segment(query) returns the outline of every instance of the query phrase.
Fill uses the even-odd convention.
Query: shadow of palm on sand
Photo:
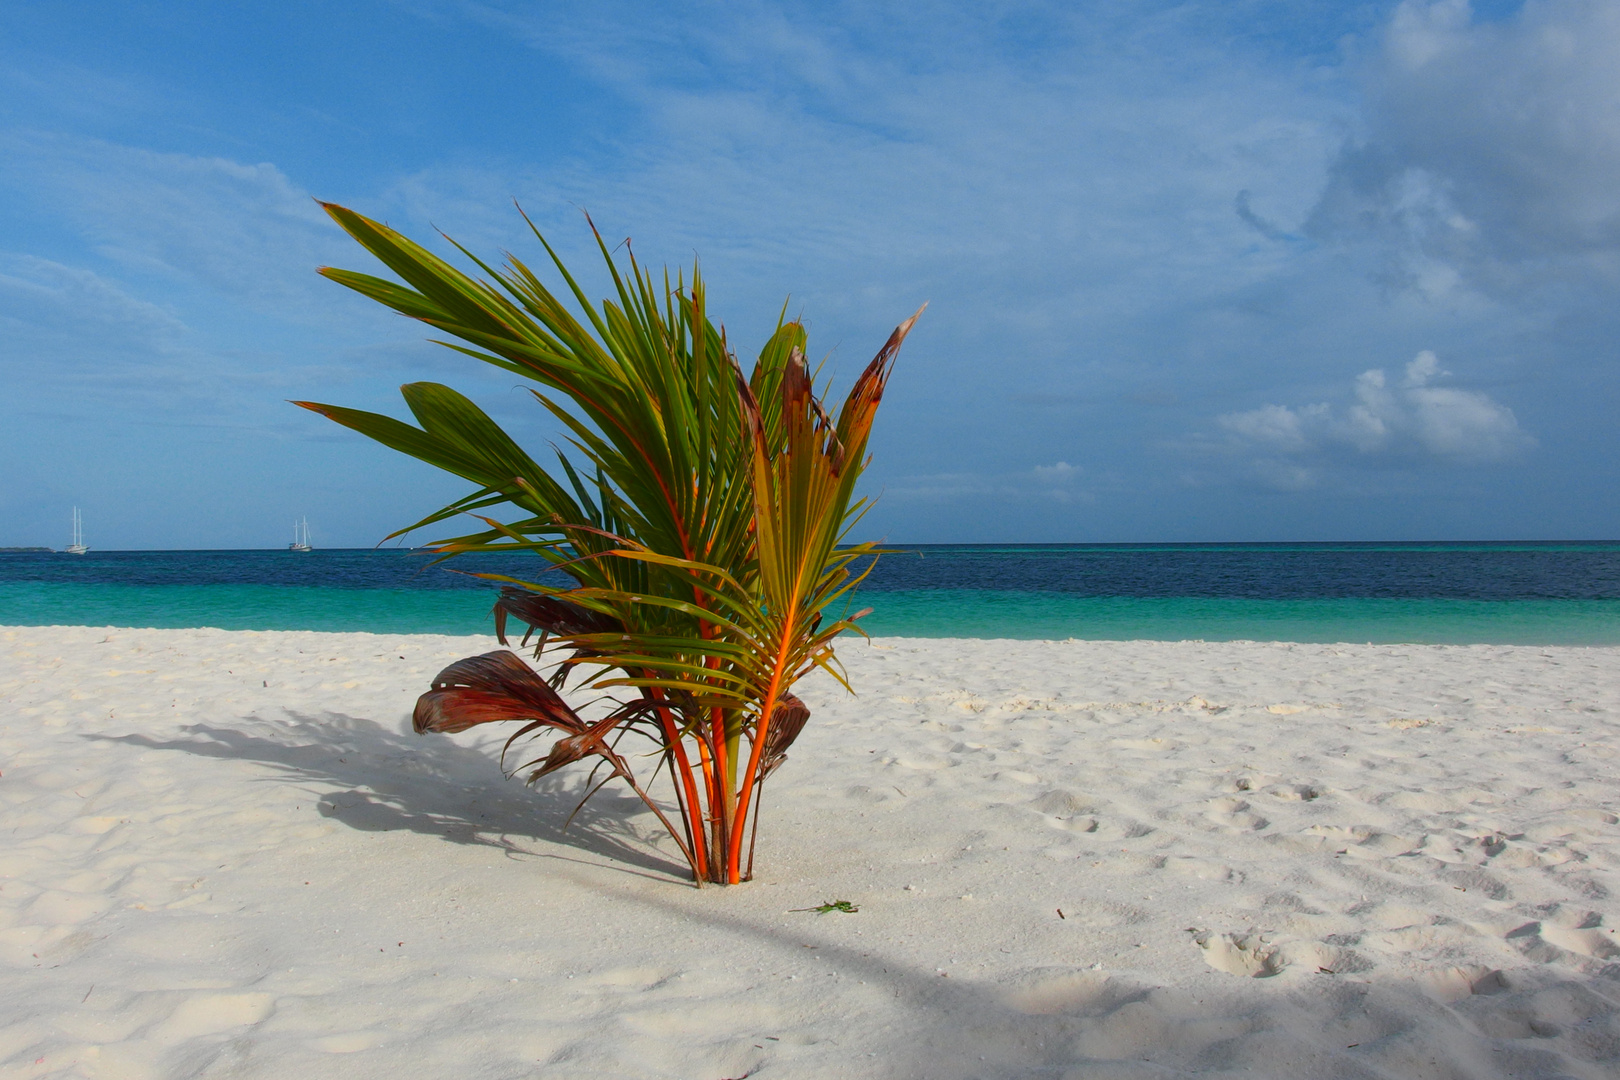
[[[166,739],[141,734],[83,737],[145,748],[255,763],[269,768],[271,781],[308,784],[319,814],[353,829],[370,832],[411,831],[457,843],[496,847],[513,857],[568,858],[557,846],[608,859],[626,869],[685,879],[685,864],[659,853],[658,840],[669,841],[637,798],[616,792],[611,784],[573,814],[586,789],[584,769],[576,776],[554,776],[531,788],[502,778],[490,754],[440,735],[399,735],[372,720],[336,713],[308,714],[289,711],[285,722],[247,715],[233,725],[200,723],[185,726],[186,737]],[[532,754],[508,759],[509,764],[525,761]],[[642,829],[642,816],[652,825]]]

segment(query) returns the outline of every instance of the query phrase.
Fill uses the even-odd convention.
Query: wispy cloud
[[[1248,189],[1252,213],[1292,223],[1305,215],[1338,139],[1333,116],[1348,111],[1341,85],[1272,63],[1216,30],[1205,40],[1211,9],[1173,5],[1157,11],[1090,4],[1083,13],[1045,7],[1024,12],[957,4],[883,9],[753,4],[707,7],[701,17],[605,4],[559,20],[516,5],[479,4],[468,13],[589,70],[640,110],[631,139],[606,142],[611,169],[573,161],[509,175],[507,192],[571,230],[571,203],[586,205],[615,236],[632,231],[645,252],[701,252],[718,273],[733,265],[772,292],[809,289],[853,312],[890,320],[922,299],[935,299],[937,322],[971,306],[980,333],[1045,331],[1140,313],[1171,291],[1184,298],[1215,294],[1272,272],[1281,256],[1255,239],[1232,209],[1235,192]],[[399,188],[415,206],[491,205],[489,176],[436,166],[414,175]]]
[[[44,408],[101,411],[114,403],[151,405],[164,396],[195,389],[201,369],[194,332],[172,311],[133,295],[119,284],[93,272],[25,254],[0,252],[0,327],[7,347],[0,354],[0,363],[18,413]]]
[[[63,134],[12,131],[0,138],[0,180],[60,221],[71,223],[97,254],[131,274],[153,275],[274,310],[279,317],[296,322],[329,311],[333,289],[314,275],[315,267],[340,257],[353,258],[354,251],[305,191],[274,165],[152,150]]]
[[[225,353],[210,348],[202,336],[171,310],[134,296],[123,284],[85,269],[27,255],[0,252],[0,328],[6,347],[0,351],[0,371],[11,394],[9,415],[13,422],[24,418],[87,421],[102,427],[157,424],[208,427],[263,424],[267,403],[292,372],[242,348]]]
[[[1049,465],[1038,465],[1024,470],[996,473],[980,471],[928,474],[899,477],[883,496],[906,502],[926,502],[940,504],[997,502],[1007,504],[1065,504],[1091,501],[1095,495],[1084,486],[1085,469],[1062,460]]]
[[[185,334],[186,326],[173,312],[136,296],[96,273],[27,254],[0,252],[0,319],[4,319],[12,337],[23,332],[83,340],[99,331],[138,346],[167,347]]]

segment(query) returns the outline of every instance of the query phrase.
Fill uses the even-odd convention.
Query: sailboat
[[[77,555],[85,555],[89,549],[83,542],[82,523],[80,512],[77,507],[73,507],[72,543],[64,549],[65,553]]]
[[[295,522],[294,540],[288,545],[288,550],[292,552],[309,552],[313,550],[309,540],[309,534],[307,518]]]

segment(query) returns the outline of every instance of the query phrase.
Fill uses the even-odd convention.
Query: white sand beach
[[[410,705],[444,663],[495,647],[491,638],[59,628],[0,628],[0,1076],[119,1078],[738,1078],[1605,1077],[1620,1075],[1620,648],[882,640],[843,649],[858,698],[819,678],[801,685],[813,720],[768,788],[755,883],[695,890],[650,814],[610,786],[562,833],[585,770],[535,791],[503,779],[493,760],[504,729],[420,738],[409,733]],[[856,914],[794,910],[849,899]]]

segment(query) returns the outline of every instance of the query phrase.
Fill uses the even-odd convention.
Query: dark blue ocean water
[[[873,635],[1037,638],[1468,642],[1544,644],[1620,644],[1620,542],[1558,543],[1186,545],[979,545],[906,547],[880,560],[856,604],[875,608],[864,623]],[[119,552],[0,554],[0,625],[58,624],[487,634],[493,585],[430,563],[428,555],[397,549],[364,550]],[[531,557],[478,556],[453,560],[448,567],[527,577],[537,564]]]

